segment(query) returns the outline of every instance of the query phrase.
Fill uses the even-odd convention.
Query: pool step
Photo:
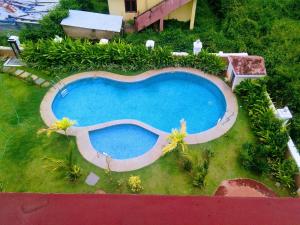
[[[67,93],[69,93],[67,89],[65,89],[61,91],[61,96],[64,97],[67,95],[69,94]]]

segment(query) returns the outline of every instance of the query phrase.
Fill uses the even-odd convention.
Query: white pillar
[[[200,39],[196,40],[193,44],[193,51],[194,55],[197,55],[201,52],[202,48],[202,41],[201,43]]]
[[[155,41],[151,40],[147,40],[146,43],[146,48],[150,49],[154,49],[155,43]]]

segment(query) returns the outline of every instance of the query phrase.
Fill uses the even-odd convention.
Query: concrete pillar
[[[193,0],[192,10],[190,20],[190,30],[194,29],[195,18],[196,12],[197,0]]]

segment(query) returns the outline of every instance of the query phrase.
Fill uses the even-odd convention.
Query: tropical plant
[[[204,149],[199,152],[200,151],[193,151],[189,150],[184,152],[180,151],[178,155],[179,157],[179,164],[182,168],[183,170],[187,171],[192,180],[191,182],[193,186],[201,188],[205,185],[205,179],[208,172],[210,162],[210,158],[213,156],[213,152],[209,149]]]
[[[186,152],[180,152],[180,156],[179,161],[180,166],[186,171],[188,172],[192,172],[191,171],[193,167],[193,159],[191,155],[190,153],[189,155],[189,151],[184,151]]]
[[[263,145],[256,145],[252,143],[245,143],[240,151],[239,158],[241,165],[245,168],[253,171],[259,174],[268,170],[268,164],[265,151]]]
[[[119,69],[129,71],[133,71],[151,69],[156,69],[171,66],[184,66],[197,68],[209,73],[220,74],[225,70],[225,64],[221,58],[209,53],[204,50],[199,55],[190,55],[186,57],[177,57],[172,55],[172,49],[165,47],[157,47],[150,51],[142,44],[133,45],[120,40],[113,41],[106,45],[94,44],[86,40],[73,40],[68,38],[60,43],[49,40],[40,40],[36,42],[29,41],[25,43],[25,47],[22,53],[22,58],[30,66],[38,69],[49,70],[62,71],[66,72],[76,70]]]
[[[131,192],[136,193],[141,192],[143,190],[142,183],[142,182],[139,176],[133,176],[133,175],[129,177],[128,182],[128,186]]]
[[[4,192],[5,191],[4,186],[4,182],[2,181],[0,181],[0,192]]]
[[[296,165],[294,161],[290,159],[287,159],[282,161],[277,160],[279,161],[270,162],[271,166],[271,173],[275,178],[275,179],[283,185],[290,189],[295,189],[295,175],[297,174],[298,170]]]
[[[192,184],[196,187],[202,188],[205,184],[205,178],[208,172],[209,161],[204,161],[203,165],[200,165],[200,164],[195,167],[193,173],[193,180]]]
[[[248,143],[244,144],[240,152],[239,158],[242,165],[246,168],[259,173],[270,173],[275,179],[279,181],[285,186],[291,190],[295,187],[292,185],[295,173],[293,166],[285,156],[288,139],[288,135],[287,130],[282,121],[275,117],[274,113],[270,108],[270,101],[266,94],[266,85],[265,81],[252,80],[248,80],[242,82],[236,89],[236,93],[238,94],[243,106],[247,111],[250,119],[252,129],[257,140],[257,143],[253,144]]]
[[[162,151],[163,151],[163,154],[166,154],[174,150],[179,148],[182,152],[185,152],[187,149],[187,144],[184,139],[187,135],[186,128],[186,121],[182,119],[180,122],[181,126],[182,127],[178,130],[179,129],[172,129],[172,131],[170,135],[168,136],[168,140],[169,144],[164,147]]]
[[[45,165],[46,168],[53,172],[58,171],[58,172],[62,172],[65,176],[70,182],[74,182],[78,180],[82,175],[82,170],[79,166],[75,164],[74,160],[73,151],[75,147],[75,145],[73,141],[71,141],[69,145],[69,153],[67,154],[65,159],[58,159],[46,157],[43,158],[48,162]]]
[[[208,172],[210,162],[210,158],[213,156],[213,152],[209,149],[204,149],[200,155],[198,154],[197,154],[193,157],[193,168],[191,172],[192,180],[193,180],[192,183],[195,187],[203,188],[201,187],[205,186],[205,179]]]
[[[82,169],[77,165],[73,165],[69,167],[68,168],[66,171],[66,176],[69,181],[74,182],[78,180],[82,175]]]
[[[67,137],[67,130],[71,127],[76,124],[76,122],[72,120],[71,120],[68,118],[64,117],[60,120],[58,120],[52,124],[49,128],[43,128],[39,130],[38,129],[38,134],[45,133],[47,133],[47,136],[50,136],[53,132],[62,131],[64,132]]]

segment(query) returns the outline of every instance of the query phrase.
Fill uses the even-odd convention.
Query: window
[[[137,10],[137,1],[135,0],[125,0],[125,12],[136,12]]]

